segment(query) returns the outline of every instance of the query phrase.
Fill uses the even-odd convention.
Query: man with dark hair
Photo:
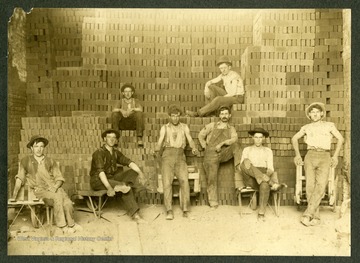
[[[323,103],[318,102],[314,102],[305,109],[305,113],[307,117],[312,122],[301,127],[300,131],[295,134],[292,139],[292,143],[296,155],[294,159],[295,165],[304,165],[305,170],[307,207],[301,219],[301,223],[306,226],[311,226],[320,224],[319,206],[325,192],[329,177],[330,167],[336,167],[338,163],[338,157],[342,144],[344,140],[343,137],[332,122],[323,121],[326,115],[325,107]],[[307,153],[303,162],[300,152],[298,140],[304,136],[304,141],[307,145]],[[332,158],[330,154],[332,140],[333,136],[337,139],[337,143],[335,151]]]
[[[188,217],[188,210],[190,203],[190,192],[188,178],[188,173],[186,159],[184,152],[187,141],[188,141],[194,155],[198,155],[198,151],[190,133],[189,127],[186,124],[179,122],[181,111],[176,105],[171,105],[168,111],[170,122],[161,127],[159,139],[155,149],[155,152],[162,150],[161,163],[161,170],[164,193],[164,202],[167,213],[166,219],[171,221],[174,217],[172,209],[172,185],[175,175],[180,183],[180,206],[183,212],[183,217]]]
[[[252,136],[254,144],[251,146],[244,148],[242,153],[240,169],[245,185],[259,191],[259,204],[258,219],[265,220],[265,209],[269,199],[270,194],[270,190],[278,191],[287,186],[284,184],[279,185],[277,174],[274,170],[273,159],[273,153],[271,149],[263,146],[264,139],[269,137],[269,133],[262,128],[258,127],[248,132],[250,136]]]
[[[62,187],[65,180],[61,172],[57,163],[52,159],[44,155],[44,149],[48,144],[48,140],[40,135],[37,135],[32,137],[27,145],[27,148],[31,149],[32,154],[23,158],[20,162],[19,173],[15,176],[16,180],[13,195],[9,201],[13,200],[15,201],[21,186],[26,181],[30,188],[34,190],[34,193],[37,198],[43,199],[45,203],[53,207],[55,220],[56,225],[61,229],[63,233],[73,233],[83,228],[75,223],[73,214],[74,212],[72,202]]]
[[[117,144],[120,135],[118,131],[110,128],[102,133],[102,137],[105,143],[104,145],[93,153],[92,158],[90,174],[90,181],[91,187],[95,190],[107,190],[107,196],[115,196],[116,192],[120,192],[120,196],[125,205],[128,215],[132,217],[136,222],[141,223],[145,222],[139,214],[139,208],[134,197],[133,190],[142,188],[145,184],[147,180],[146,180],[145,176],[137,164],[122,154],[114,145]],[[118,168],[118,164],[129,167],[130,169],[124,172],[123,170]]]
[[[229,124],[229,121],[231,117],[231,112],[230,108],[226,106],[219,107],[219,121],[208,124],[201,130],[198,136],[201,146],[205,149],[205,153],[203,163],[207,181],[207,187],[208,199],[210,207],[214,208],[218,208],[218,169],[221,162],[226,162],[232,158],[234,158],[234,163],[236,168],[240,163],[240,159],[238,139],[237,133],[234,127]]]
[[[138,146],[143,146],[142,135],[143,137],[144,124],[143,113],[143,109],[138,99],[133,98],[134,93],[136,89],[130,84],[124,84],[121,88],[122,98],[116,105],[113,109],[111,118],[112,120],[112,128],[116,130],[136,130]]]
[[[211,115],[215,113],[217,109],[221,106],[226,106],[230,108],[234,104],[240,104],[244,102],[244,88],[243,81],[239,74],[235,71],[231,70],[232,64],[229,58],[225,56],[221,56],[217,61],[217,65],[222,73],[219,76],[213,79],[208,81],[205,85],[204,93],[206,101],[206,105],[200,109],[196,112],[186,111],[186,115],[194,117],[200,116],[201,117]],[[222,82],[223,87],[215,85]]]

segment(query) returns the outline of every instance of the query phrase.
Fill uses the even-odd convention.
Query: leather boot
[[[270,187],[268,183],[266,182],[262,182],[259,187],[259,214],[265,214],[265,209],[269,199],[270,191]]]

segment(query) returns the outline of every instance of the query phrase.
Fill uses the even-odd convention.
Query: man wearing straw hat
[[[273,153],[270,148],[263,146],[264,139],[269,137],[269,132],[259,127],[249,130],[248,134],[253,137],[254,145],[244,148],[242,153],[240,169],[245,185],[254,189],[259,190],[259,204],[258,219],[265,220],[265,209],[269,199],[270,194],[270,190],[276,191],[280,190],[287,185],[283,184],[279,184],[276,171],[274,173],[273,157]]]
[[[205,85],[204,93],[207,104],[196,112],[190,111],[186,111],[186,115],[193,117],[197,117],[198,116],[202,117],[212,115],[217,111],[220,106],[226,106],[231,108],[233,104],[240,104],[244,102],[244,88],[243,81],[239,74],[231,69],[232,63],[227,56],[222,56],[217,60],[217,65],[222,73],[219,76],[213,79],[208,81]],[[221,83],[222,81],[222,87],[215,84]]]
[[[305,109],[305,113],[307,117],[312,122],[301,127],[300,131],[295,134],[292,139],[292,143],[296,155],[294,159],[295,165],[304,165],[305,171],[306,184],[307,210],[302,214],[301,223],[306,226],[311,226],[320,224],[319,206],[327,186],[330,167],[336,167],[338,163],[338,157],[342,144],[344,140],[343,137],[332,122],[327,122],[322,120],[325,118],[326,112],[324,104],[319,102],[314,102]],[[307,153],[303,162],[300,152],[298,140],[302,137],[304,137],[304,141],[307,145]],[[330,153],[332,139],[334,136],[337,140],[337,145],[332,157]]]
[[[44,149],[49,143],[47,139],[39,135],[34,135],[26,146],[31,150],[32,154],[23,158],[20,162],[19,172],[16,176],[16,180],[13,195],[11,200],[15,201],[21,186],[26,180],[30,188],[34,189],[34,193],[37,198],[42,199],[48,204],[52,206],[54,210],[54,216],[56,225],[61,229],[63,233],[73,233],[77,230],[82,230],[81,226],[75,223],[73,213],[74,209],[73,208],[72,202],[62,187],[65,180],[61,173],[57,162],[44,155]]]

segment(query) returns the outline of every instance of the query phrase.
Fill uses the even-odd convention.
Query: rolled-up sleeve
[[[98,150],[93,153],[92,158],[91,170],[90,174],[93,175],[98,175],[102,172],[105,172],[105,160],[103,152],[99,150]]]
[[[133,162],[133,161],[125,156],[119,151],[116,152],[117,156],[117,163],[122,165],[125,166],[129,166],[130,163]]]
[[[205,148],[207,144],[206,140],[208,135],[209,135],[209,133],[213,130],[214,124],[215,123],[209,123],[211,124],[207,124],[199,133],[198,138],[200,143],[203,148]]]

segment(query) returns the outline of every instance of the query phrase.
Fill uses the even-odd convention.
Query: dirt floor
[[[304,256],[350,256],[350,214],[348,210],[340,220],[338,212],[333,212],[327,206],[321,209],[322,222],[319,226],[305,227],[299,221],[301,212],[292,206],[280,207],[279,217],[276,217],[272,209],[268,207],[266,213],[266,221],[257,222],[257,213],[246,207],[242,210],[246,213],[241,216],[237,206],[221,206],[215,211],[206,206],[192,206],[189,218],[183,218],[179,206],[174,207],[175,220],[171,221],[165,220],[165,213],[162,205],[141,205],[141,214],[148,223],[138,224],[134,222],[126,215],[125,211],[118,208],[117,204],[114,199],[104,207],[103,219],[96,219],[93,214],[82,211],[75,211],[75,219],[84,229],[73,234],[63,235],[55,226],[36,229],[32,228],[29,211],[22,212],[10,229],[10,238],[8,242],[8,255],[246,255],[281,255]]]

